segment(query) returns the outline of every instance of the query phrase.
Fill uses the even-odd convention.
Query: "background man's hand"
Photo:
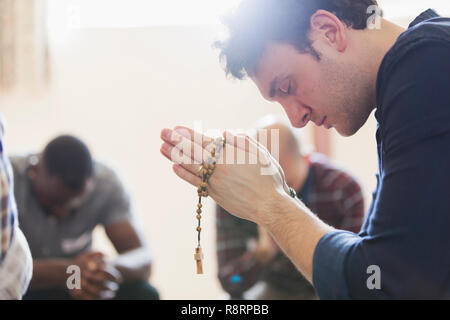
[[[81,271],[81,289],[74,289],[68,290],[71,296],[76,299],[87,299],[91,300],[96,299],[113,299],[116,295],[117,291],[122,280],[121,274],[113,264],[107,261],[103,253],[93,251],[95,252],[90,252],[84,253],[75,258],[73,264],[79,266]]]

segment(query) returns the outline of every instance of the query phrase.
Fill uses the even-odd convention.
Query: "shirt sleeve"
[[[216,205],[217,249],[219,280],[224,290],[233,297],[238,297],[257,282],[261,276],[263,269],[262,265],[254,259],[254,255],[248,244],[253,238],[256,245],[257,234],[257,228],[254,223],[234,217],[222,208]]]
[[[450,68],[450,48],[447,44],[435,41],[414,48],[394,66],[384,84],[380,125],[382,144],[381,160],[383,169],[380,175],[380,187],[373,204],[373,212],[367,224],[367,232],[360,236],[350,232],[338,231],[330,232],[321,238],[315,250],[313,261],[313,283],[321,299],[450,299],[450,262],[448,230],[450,223],[448,192],[450,188]],[[379,267],[381,282],[379,290],[368,285],[372,273],[369,267],[374,265]]]
[[[12,171],[9,160],[4,155],[2,146],[1,135],[0,136],[0,208],[0,267],[8,252],[14,237],[14,231],[17,224],[17,217],[16,213],[17,209],[14,198],[12,176]],[[2,128],[0,120],[0,133]]]
[[[121,221],[132,220],[133,218],[133,213],[130,198],[117,174],[111,171],[108,175],[102,178],[98,183],[101,183],[102,192],[104,197],[104,203],[100,217],[100,223],[105,226]]]

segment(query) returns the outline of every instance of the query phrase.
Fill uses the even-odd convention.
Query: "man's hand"
[[[79,266],[81,271],[81,289],[74,289],[68,290],[71,296],[76,299],[90,300],[99,299],[113,299],[116,295],[117,291],[122,280],[121,273],[110,263],[106,260],[104,255],[100,252],[88,252],[80,255],[74,260],[73,264]]]
[[[214,172],[208,182],[208,193],[215,201],[227,211],[241,218],[266,226],[277,220],[277,206],[283,198],[289,199],[288,194],[289,190],[284,178],[284,174],[279,164],[270,154],[266,148],[249,136],[235,135],[230,132],[225,132],[226,144],[222,152],[218,156],[219,158]],[[175,172],[179,177],[197,187],[202,180],[197,176],[200,166],[210,154],[210,150],[214,146],[212,138],[204,136],[190,129],[178,126],[175,130],[165,129],[161,132],[161,137],[164,141],[161,151],[164,156],[176,163],[173,168]]]
[[[273,235],[280,247],[308,280],[312,282],[312,270],[314,250],[321,237],[333,229],[318,219],[300,200],[292,198],[289,194],[289,188],[286,183],[283,171],[278,163],[270,154],[266,148],[249,136],[235,135],[227,131],[225,134],[226,144],[219,156],[214,172],[208,182],[208,193],[220,206],[237,217],[252,221],[266,228]],[[172,168],[180,178],[197,187],[201,184],[201,180],[198,175],[201,164],[207,159],[214,144],[214,140],[184,127],[176,127],[175,130],[165,129],[160,134],[164,142],[161,148],[161,153],[170,160],[176,163]],[[237,156],[247,164],[236,161]],[[230,157],[233,162],[229,163]]]
[[[255,252],[255,257],[260,263],[265,264],[269,263],[277,254],[280,250],[278,246],[273,239],[269,232],[262,227],[258,225],[258,240]]]

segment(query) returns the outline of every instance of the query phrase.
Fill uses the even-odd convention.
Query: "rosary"
[[[198,244],[195,250],[194,258],[196,262],[197,274],[203,274],[203,267],[202,263],[203,255],[200,243],[201,225],[202,202],[201,204],[202,197],[208,197],[208,192],[207,187],[209,178],[210,178],[214,171],[217,160],[216,156],[220,153],[225,145],[225,141],[221,136],[214,141],[214,146],[211,151],[211,155],[203,165],[201,165],[198,171],[198,175],[202,180],[197,190],[198,196],[199,198],[196,211],[197,215],[196,216],[198,223],[196,230],[198,234]]]

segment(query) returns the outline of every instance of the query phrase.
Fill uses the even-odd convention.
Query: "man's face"
[[[78,191],[74,191],[64,185],[62,181],[58,176],[50,175],[48,173],[44,166],[40,163],[35,167],[30,169],[34,171],[33,186],[38,200],[42,207],[51,214],[59,218],[66,216],[70,211],[78,206],[90,189],[91,183],[90,179],[87,181],[82,189]]]
[[[370,106],[371,88],[367,87],[363,71],[352,65],[349,55],[339,54],[328,48],[321,48],[323,52],[318,51],[321,57],[318,61],[312,54],[299,52],[294,46],[284,44],[272,43],[267,45],[258,65],[256,73],[251,77],[265,99],[280,103],[286,112],[293,126],[299,128],[304,127],[310,120],[319,126],[323,126],[328,129],[334,127],[341,135],[348,136],[353,135],[365,122],[374,106]]]

